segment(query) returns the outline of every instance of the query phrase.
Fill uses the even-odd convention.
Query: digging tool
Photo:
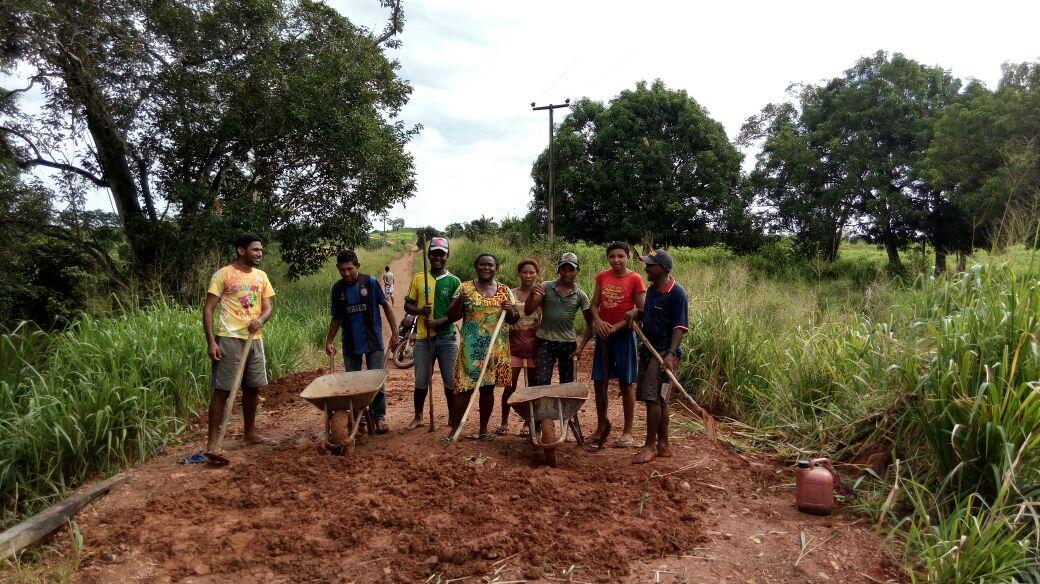
[[[225,403],[223,415],[214,449],[204,453],[211,466],[227,466],[231,461],[221,453],[223,441],[237,395],[241,388],[241,384],[255,336],[255,332],[250,332],[240,359],[229,395]]]
[[[432,387],[432,382],[434,355],[433,331],[423,322],[426,333],[427,352],[429,364],[427,382],[427,391],[429,399],[429,425],[428,432],[435,432],[434,407],[434,393]],[[430,303],[429,298],[428,270],[427,263],[427,244],[425,234],[422,240],[423,274],[424,306],[429,307],[431,312],[430,316],[433,317],[433,308]]]
[[[501,314],[491,336],[486,355],[482,363],[481,369],[468,402],[467,407],[460,421],[458,426],[449,437],[448,444],[454,443],[457,439],[465,425],[466,421],[474,403],[476,394],[479,393],[481,385],[492,350],[506,316],[506,311],[502,310]],[[534,427],[530,431],[535,432]]]
[[[650,352],[665,372],[673,386],[679,390],[678,393],[685,405],[698,414],[704,423],[705,429],[708,436],[712,441],[717,441],[716,428],[716,423],[714,417],[699,405],[685,390],[671,370],[665,367],[664,360],[647,338],[638,324],[633,322],[632,327],[642,341],[644,345]]]

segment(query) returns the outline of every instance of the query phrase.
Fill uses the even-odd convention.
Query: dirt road
[[[75,582],[518,582],[882,582],[899,577],[881,548],[882,538],[870,532],[864,520],[845,514],[819,518],[798,513],[792,505],[790,469],[731,452],[699,435],[679,431],[673,440],[674,458],[640,466],[630,465],[631,450],[586,451],[568,443],[561,450],[559,469],[546,469],[519,435],[519,421],[514,417],[510,435],[491,442],[467,441],[447,449],[438,442],[446,432],[446,410],[439,384],[435,385],[438,432],[402,430],[411,417],[412,371],[389,368],[387,435],[367,437],[351,456],[337,457],[319,453],[316,445],[323,427],[322,413],[296,396],[319,372],[299,373],[269,386],[257,426],[279,445],[237,447],[238,417],[233,422],[230,467],[176,466],[179,457],[199,450],[204,442],[204,427],[195,427],[184,440],[135,470],[132,481],[80,516],[86,554]],[[411,272],[411,258],[400,258],[390,267],[397,276],[396,307],[400,313]],[[581,421],[587,430],[595,425],[591,399]],[[580,367],[579,381],[588,380],[588,361]],[[615,395],[613,419],[620,421],[620,403]],[[643,431],[641,407],[637,413],[637,434]],[[803,531],[810,540],[806,549],[800,544]]]

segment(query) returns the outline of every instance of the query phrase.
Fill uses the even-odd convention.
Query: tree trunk
[[[962,272],[966,271],[966,264],[969,254],[965,252],[958,252],[957,272]]]
[[[56,64],[61,68],[71,98],[82,106],[88,129],[96,146],[97,162],[110,189],[128,241],[141,271],[152,265],[156,255],[157,244],[150,236],[151,226],[141,207],[138,190],[131,167],[129,148],[111,116],[107,100],[81,59],[66,48],[59,50]]]
[[[885,240],[885,248],[887,253],[889,264],[892,266],[900,266],[901,262],[899,254],[898,247],[893,239],[889,238]]]
[[[935,274],[938,275],[945,273],[947,269],[946,261],[947,257],[947,251],[939,247],[935,247]]]

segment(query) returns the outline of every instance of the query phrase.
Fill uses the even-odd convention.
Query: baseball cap
[[[559,267],[565,264],[571,264],[573,267],[578,268],[580,267],[578,258],[575,253],[569,252],[564,252],[561,256],[558,262],[558,267]]]
[[[447,239],[443,237],[435,237],[430,240],[429,247],[429,251],[437,250],[441,250],[448,254],[449,250],[449,244]]]
[[[673,269],[673,258],[668,252],[662,249],[657,249],[649,254],[640,257],[642,261],[649,265],[659,265],[670,271]]]

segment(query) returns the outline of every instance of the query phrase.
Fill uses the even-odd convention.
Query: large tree
[[[4,116],[0,129],[12,142],[21,168],[51,167],[111,193],[139,272],[146,273],[160,265],[172,274],[218,243],[226,243],[238,229],[250,228],[275,233],[294,274],[315,268],[332,250],[362,241],[370,228],[367,217],[413,195],[414,164],[403,148],[414,131],[396,119],[412,89],[396,75],[398,64],[383,53],[404,26],[400,3],[382,0],[391,13],[387,29],[378,34],[356,25],[323,3],[309,0],[204,0],[140,2],[129,0],[9,0],[2,25],[5,61],[28,73],[30,84],[43,89],[43,110]],[[72,156],[63,160],[54,154],[72,148]]]
[[[775,213],[777,225],[791,229],[826,259],[835,259],[841,237],[851,230],[884,247],[891,264],[900,264],[899,249],[928,234],[929,226],[946,224],[934,221],[935,215],[951,213],[918,172],[936,120],[945,108],[959,98],[960,81],[941,68],[926,66],[900,55],[881,52],[860,60],[843,74],[822,85],[801,85],[797,104],[771,104],[745,125],[741,140],[745,144],[761,138],[764,144],[753,179],[763,203]]]
[[[700,245],[722,240],[736,227],[745,225],[746,207],[738,192],[741,156],[728,139],[723,128],[686,91],[669,89],[659,80],[650,85],[640,82],[634,90],[625,90],[607,104],[586,99],[578,100],[555,134],[555,184],[557,232],[565,237],[598,241],[613,239],[641,241],[649,234],[661,243]],[[537,159],[531,172],[534,180],[532,210],[542,223],[546,219],[548,148]]]
[[[924,174],[935,189],[943,191],[968,225],[967,252],[974,246],[1005,246],[1033,236],[1040,220],[1040,63],[1005,64],[1002,78],[996,90],[990,91],[980,85],[972,86],[961,102],[950,107],[936,124],[935,137],[927,151]]]

